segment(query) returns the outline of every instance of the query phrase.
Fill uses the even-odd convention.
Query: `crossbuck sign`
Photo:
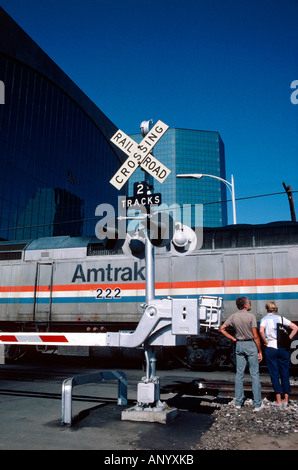
[[[109,140],[124,152],[128,157],[127,159],[110,181],[113,186],[119,190],[120,190],[134,172],[139,166],[144,170],[151,175],[161,183],[167,178],[167,176],[172,172],[161,163],[150,153],[155,145],[165,133],[169,127],[161,121],[159,120],[139,144],[132,139],[119,129]]]

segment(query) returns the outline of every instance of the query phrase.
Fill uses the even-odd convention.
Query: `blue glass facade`
[[[0,238],[9,240],[34,238],[44,236],[64,235],[81,236],[94,235],[95,221],[95,210],[98,204],[110,203],[117,207],[118,191],[109,184],[109,180],[118,169],[123,158],[111,145],[109,140],[117,128],[76,86],[36,44],[11,19],[4,11],[0,8],[0,79],[5,85],[5,104],[0,105]]]
[[[154,180],[154,193],[162,193],[162,202],[170,206],[176,203],[181,207],[188,205],[192,206],[191,215],[191,226],[217,227],[227,225],[226,185],[214,178],[206,177],[199,179],[177,179],[176,174],[196,173],[213,175],[225,179],[225,152],[223,142],[218,132],[182,129],[169,129],[154,148],[154,156],[172,172],[162,184]],[[134,181],[142,181],[145,177],[144,171],[138,169],[130,179],[129,184],[128,195],[132,194]],[[203,221],[200,215],[200,210],[195,216],[194,205],[203,205]],[[142,139],[141,133],[130,136],[139,143]]]

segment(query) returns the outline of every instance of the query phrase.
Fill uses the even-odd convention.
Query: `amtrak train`
[[[63,236],[23,241],[0,241],[0,331],[50,331],[71,332],[132,330],[136,328],[142,314],[141,304],[145,302],[145,256],[128,254],[120,240],[100,240],[95,237],[76,237]],[[203,245],[181,257],[166,246],[155,246],[155,297],[194,298],[205,295],[221,297],[223,302],[222,321],[236,311],[235,301],[238,296],[248,296],[252,303],[252,310],[258,321],[265,315],[265,303],[270,300],[275,300],[280,308],[278,312],[297,324],[298,318],[298,222],[281,222],[263,225],[236,225],[217,228],[205,228],[203,234]],[[232,344],[211,325],[200,329],[199,336],[189,338],[185,351],[185,360],[191,365],[223,365],[233,361]],[[292,340],[291,362],[294,366],[298,364],[298,337]]]

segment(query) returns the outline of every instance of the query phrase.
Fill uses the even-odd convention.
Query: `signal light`
[[[197,237],[195,231],[189,227],[179,222],[176,222],[175,227],[175,232],[172,239],[171,248],[171,254],[176,255],[182,256],[187,254],[191,252],[196,248],[197,242]]]
[[[173,235],[170,237],[163,231],[166,227],[156,224],[154,228],[155,221],[151,223],[151,227],[149,235],[150,241],[155,247],[162,247],[166,246],[172,255],[183,256],[192,252],[197,247],[197,236],[194,230],[187,226],[179,222],[175,222],[175,229]],[[128,256],[132,256],[141,259],[145,259],[145,243],[146,241],[143,227],[135,231],[134,235],[127,234],[125,241],[122,247],[123,252]],[[156,238],[157,230],[161,230],[159,238]],[[162,238],[162,233],[166,237]]]
[[[128,256],[132,256],[137,258],[142,259],[145,257],[145,236],[142,230],[137,230],[134,235],[127,234],[126,237],[125,241],[122,247],[123,252]]]

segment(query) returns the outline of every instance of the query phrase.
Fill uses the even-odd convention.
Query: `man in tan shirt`
[[[250,374],[252,379],[252,389],[254,401],[254,411],[259,411],[263,408],[261,398],[261,388],[259,374],[259,363],[262,359],[261,344],[257,328],[257,324],[255,316],[250,312],[251,308],[251,303],[247,297],[238,297],[236,303],[238,311],[230,316],[222,325],[220,330],[222,334],[236,343],[235,354],[236,352],[236,366],[235,389],[235,406],[240,409],[244,401],[244,394],[243,385],[245,369],[248,362]],[[233,327],[235,331],[235,337],[225,330],[229,327]]]

